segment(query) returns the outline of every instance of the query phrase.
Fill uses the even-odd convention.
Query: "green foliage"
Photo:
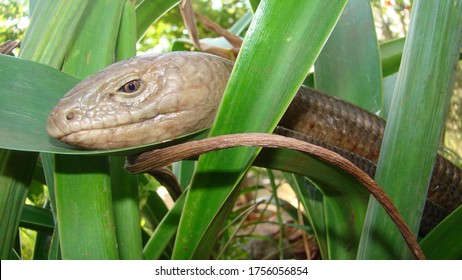
[[[198,168],[193,161],[176,164],[173,169],[185,191],[173,205],[160,194],[159,184],[148,175],[132,176],[122,171],[123,158],[115,156],[158,147],[158,144],[106,152],[80,151],[49,138],[45,130],[46,117],[52,105],[79,80],[58,70],[25,59],[39,61],[78,77],[83,78],[115,61],[135,55],[136,41],[144,34],[137,46],[140,52],[156,49],[165,51],[170,43],[181,38],[187,42],[183,24],[175,0],[155,1],[62,1],[56,6],[50,1],[30,1],[37,5],[20,54],[22,59],[0,56],[0,131],[0,176],[1,258],[70,259],[167,259],[212,258],[223,259],[252,258],[249,248],[257,240],[275,247],[277,258],[294,257],[283,253],[294,244],[286,244],[288,228],[316,238],[318,255],[325,259],[355,259],[358,247],[368,196],[350,176],[315,158],[291,151],[275,150],[260,150],[253,148],[234,149],[200,157]],[[396,73],[400,67],[404,38],[379,46],[373,27],[370,3],[365,0],[350,0],[346,11],[336,24],[346,1],[294,1],[297,5],[288,5],[287,1],[263,0],[250,29],[246,24],[249,20],[242,20],[245,40],[215,126],[211,130],[211,135],[247,131],[271,131],[316,59],[315,75],[310,77],[316,86],[335,94],[348,93],[350,99],[373,111],[379,109],[383,79]],[[460,258],[461,240],[454,228],[460,228],[461,207],[422,241],[425,253],[432,258]],[[245,1],[223,0],[221,6],[213,6],[210,0],[193,1],[195,11],[205,15],[225,28],[236,31],[235,22],[251,15]],[[22,1],[1,1],[0,6],[0,41],[23,37],[16,21],[24,17]],[[304,210],[300,219],[297,209],[278,195],[283,182],[288,182]],[[404,17],[410,10],[409,1],[397,1],[397,6],[381,6],[383,1],[371,1],[374,9],[394,9]],[[269,171],[262,177],[261,170],[245,173],[255,157],[256,165],[287,171],[283,176]],[[18,249],[17,226],[26,228],[20,240],[28,240],[28,249]],[[255,229],[271,225],[279,229],[273,237]],[[199,22],[199,36],[209,38],[218,36],[204,29]],[[238,182],[258,177],[243,189],[238,189]],[[393,246],[403,247],[400,237],[392,237]],[[177,140],[187,141],[197,137],[205,137],[207,132]],[[23,205],[27,195],[34,206]],[[383,101],[385,116],[390,102]],[[382,258],[390,256],[370,254],[371,258]],[[253,10],[260,1],[251,1]],[[144,3],[149,9],[137,10]],[[389,31],[389,38],[397,35]],[[36,152],[42,152],[38,161]]]
[[[439,139],[443,129],[446,111],[451,97],[455,74],[454,67],[459,58],[459,46],[453,42],[459,42],[462,29],[462,1],[439,2],[417,1],[413,11],[409,33],[404,48],[403,57],[384,135],[375,180],[388,192],[412,230],[417,234],[430,181]],[[361,258],[405,258],[409,254],[397,240],[400,235],[391,225],[385,214],[375,201],[370,201],[359,253]],[[378,238],[373,232],[381,232],[387,238]]]

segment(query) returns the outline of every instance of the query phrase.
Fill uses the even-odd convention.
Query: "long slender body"
[[[62,98],[50,114],[47,126],[50,135],[66,143],[89,149],[110,149],[163,141],[206,128],[212,124],[233,65],[231,61],[203,53],[176,52],[160,55],[136,57],[126,61],[119,62],[84,80]],[[373,175],[379,153],[385,125],[385,121],[361,108],[302,86],[282,119],[276,132],[324,146],[342,154]],[[425,233],[462,203],[462,185],[461,170],[438,155],[424,213],[424,222],[421,227],[421,232]]]

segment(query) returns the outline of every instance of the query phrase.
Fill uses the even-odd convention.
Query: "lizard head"
[[[50,113],[47,123],[48,134],[68,144],[88,149],[110,149],[127,147],[168,140],[206,128],[212,124],[232,67],[232,62],[208,54],[183,52],[173,52],[159,55],[149,55],[136,57],[113,64],[99,72],[83,80],[67,93],[63,97]]]

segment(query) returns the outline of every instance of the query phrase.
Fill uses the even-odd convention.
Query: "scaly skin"
[[[175,52],[159,55],[143,56],[116,63],[96,74],[84,80],[63,97],[50,114],[47,129],[50,135],[68,144],[88,149],[105,149],[120,148],[164,141],[209,127],[213,123],[220,101],[233,66],[233,62],[209,54],[185,52]],[[302,86],[279,124],[283,128],[279,132],[294,137],[298,137],[333,150],[343,155],[373,176],[380,149],[385,123],[382,119],[358,107]],[[421,233],[425,234],[441,220],[462,203],[462,185],[461,170],[439,155],[436,161],[421,228]]]

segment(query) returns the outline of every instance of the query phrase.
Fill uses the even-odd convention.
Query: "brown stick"
[[[16,40],[12,41],[7,41],[0,45],[0,53],[3,54],[7,55],[12,52],[15,48],[20,46],[21,42]]]
[[[233,47],[239,50],[241,48],[243,41],[240,37],[230,32],[226,29],[222,27],[205,16],[196,12],[194,14],[204,26],[206,29],[211,30],[218,34],[219,35],[223,36]]]
[[[363,171],[346,159],[336,153],[321,147],[299,140],[278,135],[259,133],[244,133],[242,134],[237,134],[217,136],[181,144],[157,150],[146,152],[130,159],[125,169],[132,173],[140,173],[145,172],[154,168],[162,167],[174,162],[187,158],[194,157],[207,152],[241,146],[252,146],[270,148],[283,148],[295,150],[309,154],[340,168],[345,171],[353,177],[366,189],[371,193],[382,206],[395,224],[403,237],[413,257],[421,260],[426,259],[417,241],[390,198],[376,182]]]

